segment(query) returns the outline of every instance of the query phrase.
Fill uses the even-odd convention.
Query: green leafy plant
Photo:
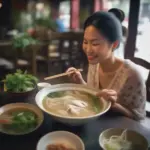
[[[16,92],[24,92],[29,91],[35,88],[35,84],[37,84],[38,80],[35,76],[32,75],[27,73],[26,71],[24,72],[20,70],[17,70],[16,73],[12,74],[9,74],[7,75],[5,80],[4,81],[5,87],[7,91]]]
[[[57,29],[57,25],[55,21],[54,21],[49,18],[37,18],[39,19],[35,19],[35,25],[46,27],[52,30],[56,30]]]
[[[14,37],[12,41],[13,46],[14,48],[23,49],[30,45],[36,45],[38,42],[38,40],[37,40],[32,37],[27,33],[21,33],[23,34],[18,34],[15,36]]]

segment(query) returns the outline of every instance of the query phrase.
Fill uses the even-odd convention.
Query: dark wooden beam
[[[80,0],[80,9],[83,9],[81,8],[85,9],[85,7],[88,11],[90,15],[91,14],[93,13],[94,4],[94,0]]]
[[[135,51],[136,47],[136,43],[137,31],[139,16],[140,2],[140,0],[130,0],[130,4],[129,17],[128,34],[128,35],[125,47],[125,52],[124,57],[127,58],[133,58],[134,56]]]
[[[0,27],[8,29],[11,29],[12,27],[12,2],[9,0],[3,0],[2,2],[1,0],[2,6],[0,9],[0,20],[1,18],[0,23]],[[2,30],[4,30],[3,28]]]

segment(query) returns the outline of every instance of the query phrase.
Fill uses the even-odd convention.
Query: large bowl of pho
[[[108,129],[102,132],[99,137],[99,143],[101,147],[105,150],[148,150],[148,142],[144,136],[137,132],[132,130],[123,129],[115,128],[110,128],[112,129]]]
[[[47,113],[53,118],[58,121],[66,124],[75,125],[79,125],[84,124],[97,118],[102,115],[108,111],[111,105],[111,103],[110,102],[96,96],[97,90],[88,87],[88,86],[76,84],[59,84],[55,85],[50,86],[52,87],[45,88],[38,92],[35,99],[38,106],[42,110]]]

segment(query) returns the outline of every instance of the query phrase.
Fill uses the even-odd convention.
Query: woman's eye
[[[94,43],[91,45],[96,46],[100,45],[98,44],[100,43]]]
[[[82,43],[87,44],[89,43],[85,41]]]

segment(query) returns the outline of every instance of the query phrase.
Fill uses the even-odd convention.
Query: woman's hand
[[[109,89],[105,89],[101,90],[98,94],[97,92],[97,96],[102,97],[106,100],[112,101],[111,102],[113,106],[116,102],[117,100],[118,95],[117,97],[117,92],[113,90]]]
[[[98,93],[97,92],[97,96],[102,97],[106,100],[107,100],[111,101],[112,105],[111,108],[113,111],[120,112],[126,116],[132,118],[133,118],[133,113],[123,106],[121,104],[117,103],[117,97],[118,99],[117,92],[116,91],[109,89],[104,89]]]
[[[81,74],[76,68],[72,67],[70,68],[65,72],[70,72],[74,71],[75,72],[68,75],[71,80],[75,83],[80,84],[86,84],[86,83],[83,78]]]

